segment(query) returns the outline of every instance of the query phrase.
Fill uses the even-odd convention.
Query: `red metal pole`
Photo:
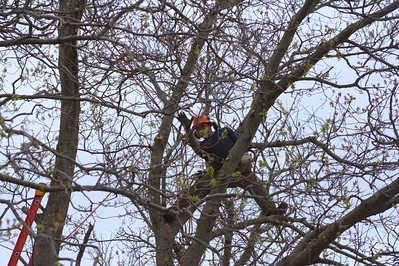
[[[8,266],[16,266],[19,260],[21,253],[26,241],[28,234],[28,232],[25,227],[26,226],[31,227],[32,224],[35,218],[41,202],[45,192],[40,190],[36,190],[34,198],[28,214],[25,220],[25,224],[26,225],[21,227],[21,231],[9,261]]]

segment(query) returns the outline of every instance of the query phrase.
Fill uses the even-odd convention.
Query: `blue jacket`
[[[227,157],[230,150],[234,145],[239,137],[238,133],[237,133],[230,128],[226,127],[226,128],[217,129],[212,136],[200,142],[200,149],[211,155],[216,156],[221,161]]]

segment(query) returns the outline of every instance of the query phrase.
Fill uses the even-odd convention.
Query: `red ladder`
[[[30,228],[35,219],[37,213],[41,202],[45,193],[45,192],[39,189],[35,191],[35,195],[24,223],[21,229],[21,231],[9,261],[8,266],[16,266],[21,256],[21,253],[26,241],[28,234],[26,227]],[[40,185],[45,185],[44,183],[40,183]]]

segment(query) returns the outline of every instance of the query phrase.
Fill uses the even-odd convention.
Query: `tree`
[[[398,30],[396,26],[399,1],[299,1],[268,2],[256,1],[165,1],[155,2],[114,0],[89,2],[70,0],[55,1],[17,2],[4,5],[1,12],[2,66],[0,105],[1,145],[0,178],[3,182],[0,203],[6,207],[1,217],[11,216],[18,220],[4,229],[13,234],[23,207],[29,200],[29,189],[40,189],[48,192],[48,202],[32,236],[35,240],[34,265],[51,265],[64,259],[66,250],[80,250],[80,256],[71,259],[81,265],[84,251],[105,265],[110,264],[104,242],[110,245],[108,253],[120,248],[127,252],[118,258],[130,264],[195,265],[210,263],[225,265],[300,265],[321,264],[394,265],[398,260],[397,226],[398,178],[398,97],[397,90]],[[182,110],[192,116],[202,113],[210,115],[216,122],[238,128],[240,137],[220,171],[211,174],[210,191],[200,197],[190,197],[191,205],[180,208],[179,202],[196,180],[195,172],[204,168],[203,162],[187,149],[175,115]],[[253,152],[255,172],[263,179],[271,200],[288,202],[289,208],[285,215],[262,216],[251,195],[228,185],[239,177],[236,171],[239,160],[249,148]],[[89,223],[84,217],[97,221],[103,217],[95,212],[100,204],[108,215],[120,217],[119,229],[103,241],[97,237],[108,230],[95,225],[85,234],[81,228]],[[48,183],[47,188],[39,185],[39,180]],[[101,192],[109,193],[101,200]]]

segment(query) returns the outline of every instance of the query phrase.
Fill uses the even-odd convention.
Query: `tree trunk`
[[[210,32],[210,28],[216,19],[217,13],[206,16],[203,22],[198,26],[200,30],[198,38],[194,41],[186,63],[183,69],[179,80],[173,90],[172,96],[165,105],[164,113],[168,114],[172,114],[178,110],[177,104],[180,100],[189,83],[190,77],[197,63],[201,49],[203,48],[206,39]],[[155,139],[152,148],[152,155],[150,175],[150,184],[153,189],[151,197],[151,201],[157,204],[165,205],[160,193],[162,180],[165,178],[166,169],[163,165],[163,156],[170,133],[174,116],[166,115],[163,119],[158,135]],[[150,209],[150,215],[155,234],[157,248],[156,253],[156,257],[157,265],[161,265],[166,266],[173,265],[173,251],[174,237],[177,232],[177,228],[175,224],[173,226],[163,219],[164,214],[157,210]]]
[[[73,178],[78,142],[80,106],[79,97],[78,66],[78,59],[76,41],[59,44],[59,68],[61,88],[61,95],[64,97],[61,102],[61,113],[59,135],[57,147],[57,153],[51,186],[63,186],[67,187],[71,185]],[[44,233],[54,241],[49,241],[48,238],[39,238],[36,243],[34,258],[34,265],[54,265],[58,256],[60,247],[60,241],[68,210],[71,193],[66,191],[50,193],[46,209],[45,209],[40,233]],[[71,23],[80,20],[82,12],[82,3],[78,0],[60,0],[60,12],[64,17],[65,21],[60,25],[59,32],[59,38],[76,35],[78,28]]]

